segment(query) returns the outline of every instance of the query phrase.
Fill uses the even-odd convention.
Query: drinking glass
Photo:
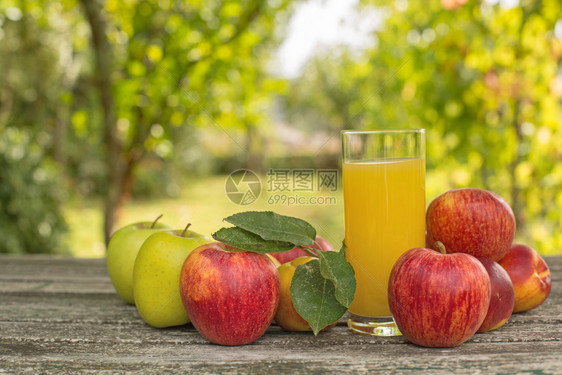
[[[355,297],[349,309],[348,327],[354,332],[381,336],[401,335],[393,320],[389,309],[387,288],[391,269],[400,255],[413,247],[425,247],[425,129],[396,129],[394,130],[342,131],[343,161],[342,165],[345,221],[345,232],[346,258],[354,268],[357,282]]]

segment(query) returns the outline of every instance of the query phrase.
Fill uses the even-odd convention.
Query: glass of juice
[[[425,129],[397,129],[396,130],[342,131],[343,159],[342,163],[345,221],[345,232],[346,258],[352,265],[355,271],[357,286],[354,300],[349,309],[348,325],[353,332],[382,336],[391,336],[400,335],[389,310],[387,288],[391,270],[398,257],[409,249],[417,247],[425,247]]]

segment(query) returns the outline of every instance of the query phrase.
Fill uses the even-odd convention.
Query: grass
[[[238,212],[250,210],[271,210],[281,214],[299,217],[311,223],[317,230],[318,234],[327,239],[338,249],[344,236],[343,197],[340,187],[337,192],[310,193],[298,192],[267,192],[266,176],[261,176],[262,188],[261,194],[254,203],[242,206],[231,202],[225,192],[226,176],[213,176],[186,181],[179,197],[129,201],[119,214],[117,228],[137,221],[150,221],[163,214],[161,221],[177,229],[184,228],[187,223],[192,223],[190,229],[209,236],[215,231],[229,224],[222,222],[223,218]],[[69,227],[69,234],[67,238],[67,245],[73,256],[101,258],[105,256],[102,228],[102,201],[98,199],[76,199],[69,202],[63,211]],[[294,204],[294,202],[282,201],[282,197],[293,198],[298,197],[307,202],[310,197],[316,197],[320,195],[330,201],[323,204]]]
[[[183,229],[187,223],[192,223],[191,229],[202,234],[209,235],[227,224],[222,219],[239,211],[256,210],[271,210],[282,214],[299,217],[311,223],[317,230],[318,234],[330,241],[338,249],[344,237],[343,197],[341,184],[336,192],[309,193],[289,191],[285,192],[267,192],[267,176],[260,176],[262,190],[258,199],[253,204],[242,206],[231,202],[225,192],[225,184],[227,176],[212,176],[185,181],[183,185],[179,197],[130,201],[120,212],[117,228],[133,222],[154,220],[160,213],[164,215],[161,221],[178,229]],[[69,233],[67,237],[67,246],[73,256],[101,258],[105,256],[102,228],[102,200],[89,198],[72,200],[65,206],[63,211],[69,227]],[[529,244],[542,254],[549,255],[562,254],[560,247],[545,242],[549,235],[543,234],[532,240],[529,234],[519,230],[516,234],[515,242]],[[448,181],[442,174],[433,172],[426,176],[426,204],[445,191],[449,190],[453,186],[444,186],[442,181]],[[293,198],[297,196],[306,201],[308,198],[321,196],[333,200],[323,204],[290,204],[279,199],[284,197]]]

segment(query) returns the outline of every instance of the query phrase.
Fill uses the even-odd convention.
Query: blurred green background
[[[89,0],[3,0],[0,4],[0,246],[0,252],[69,254],[84,257],[103,257],[106,242],[115,229],[131,222],[151,220],[164,213],[163,221],[180,229],[190,221],[194,230],[208,234],[220,228],[224,217],[242,210],[272,210],[308,220],[336,246],[343,238],[343,201],[339,174],[338,189],[299,191],[290,179],[286,190],[272,188],[272,171],[331,170],[340,169],[340,129],[427,128],[427,201],[452,188],[473,186],[497,192],[512,206],[517,222],[516,241],[531,245],[543,254],[562,254],[562,4],[557,0],[523,0],[339,1],[349,12],[339,12],[335,0],[209,0],[205,1]],[[248,205],[233,204],[224,190],[228,174],[244,167],[258,174],[263,190],[256,201]],[[305,41],[312,30],[335,39],[329,44],[324,38],[305,54],[287,41]],[[282,198],[312,197],[330,198],[316,204],[289,203]],[[338,39],[341,24],[346,24],[348,39]],[[330,14],[337,23],[325,26]],[[298,60],[303,62],[295,69],[288,68]]]

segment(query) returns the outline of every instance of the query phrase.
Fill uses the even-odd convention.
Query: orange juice
[[[349,309],[353,314],[369,317],[391,316],[387,299],[387,288],[390,272],[395,262],[402,253],[414,247],[425,247],[425,158],[405,158],[377,161],[343,162],[343,178],[345,209],[345,227],[346,257],[355,270],[357,283],[355,298]]]

